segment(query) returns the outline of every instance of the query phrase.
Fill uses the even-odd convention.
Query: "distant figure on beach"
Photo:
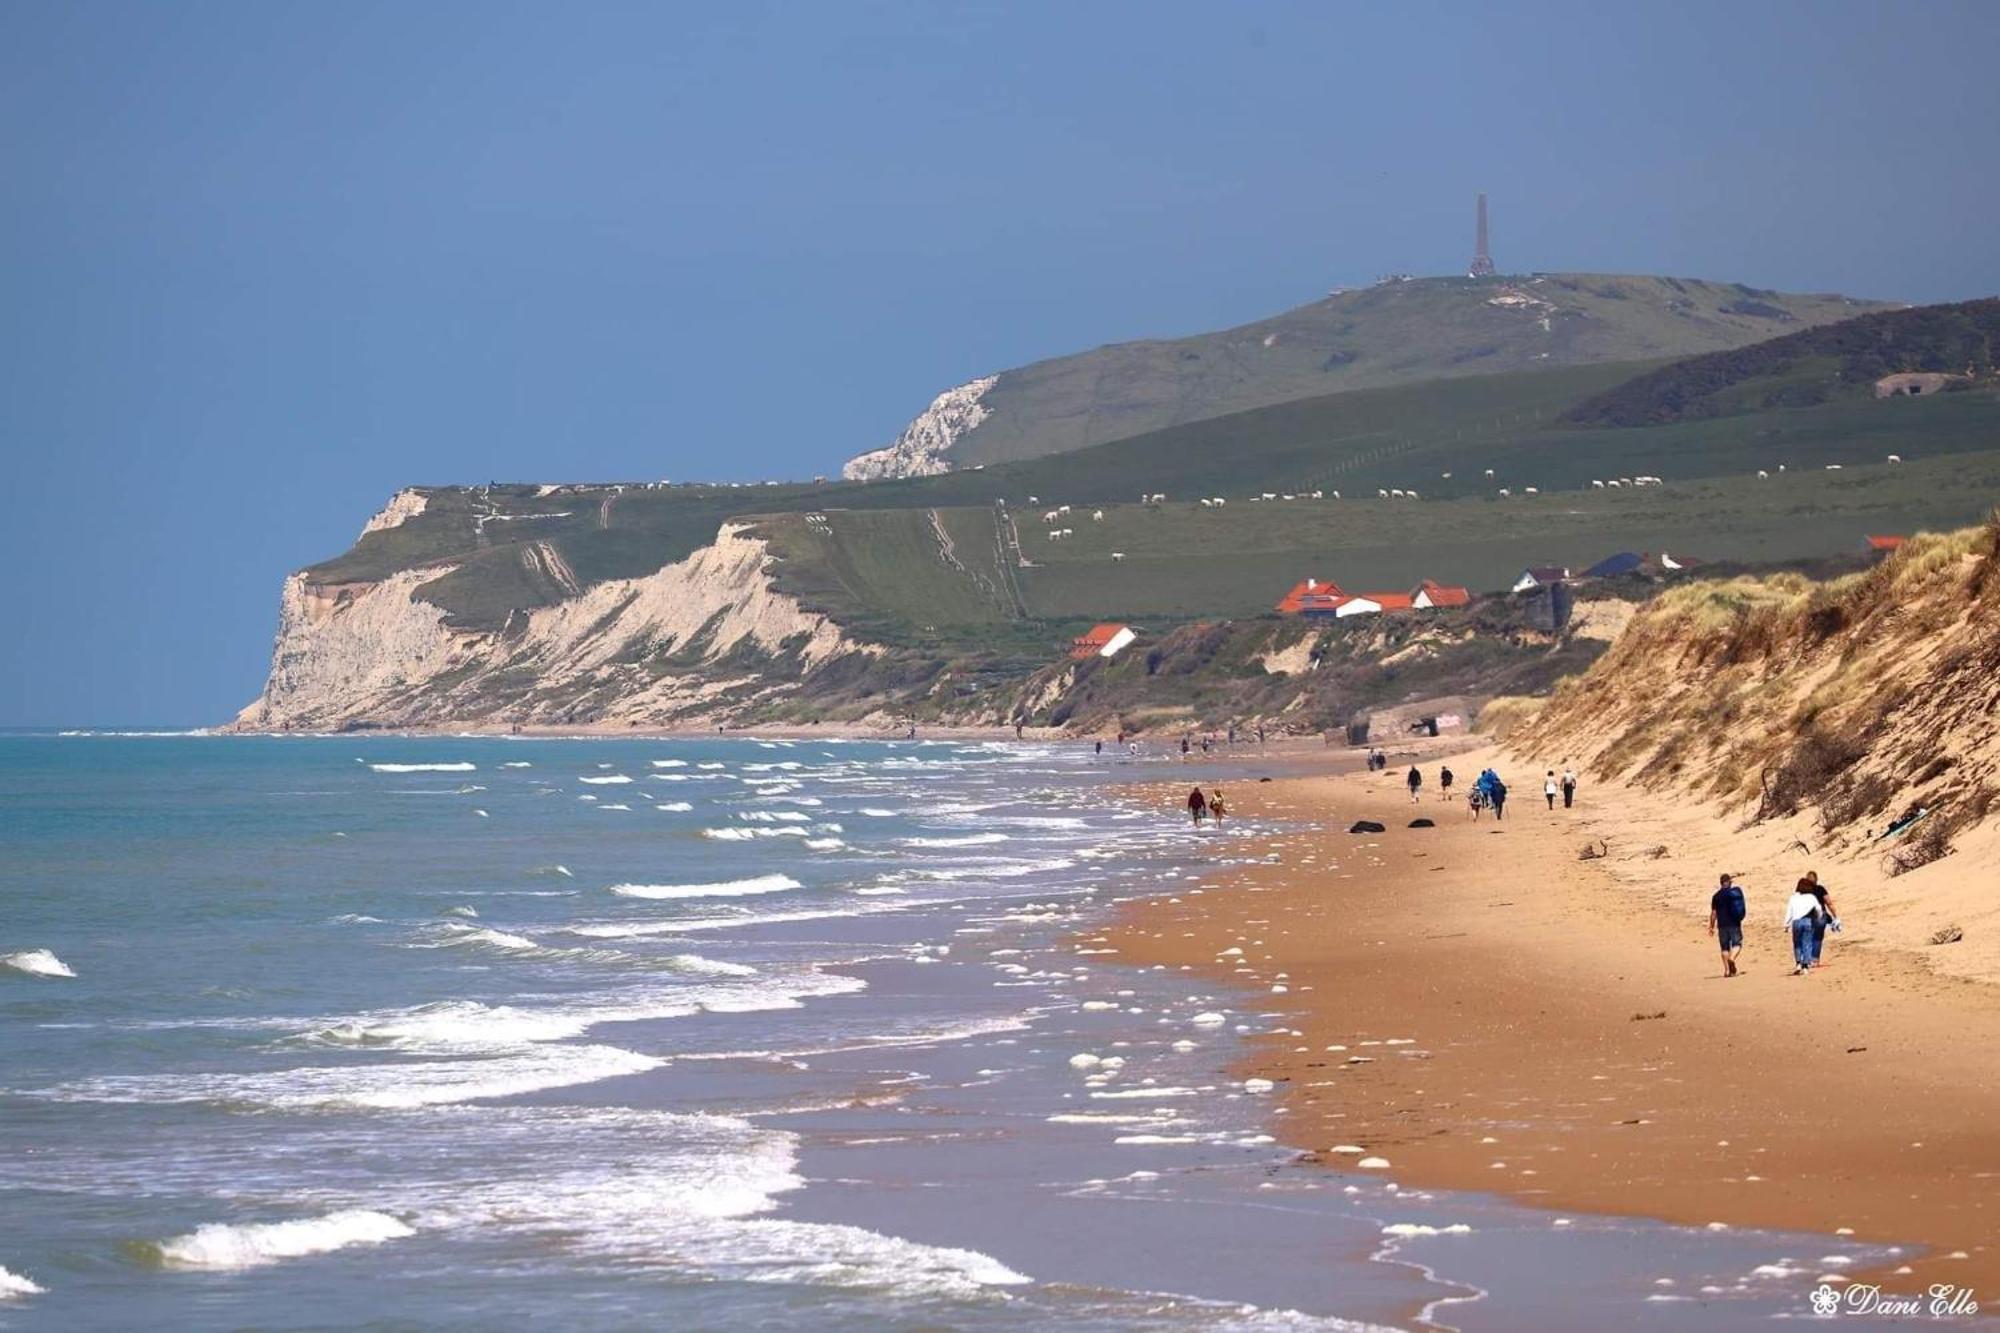
[[[1467,795],[1469,809],[1473,819],[1478,820],[1486,806],[1486,799],[1484,791],[1479,786],[1474,786]]]
[[[1719,941],[1725,979],[1739,974],[1738,959],[1742,945],[1742,923],[1748,911],[1742,889],[1735,885],[1732,874],[1722,873],[1717,891],[1712,896],[1708,932]]]
[[[1572,766],[1566,763],[1561,780],[1561,790],[1565,809],[1572,808],[1574,796],[1577,786],[1577,777]]]
[[[1441,799],[1449,801],[1451,794],[1451,790],[1454,780],[1454,776],[1451,769],[1447,766],[1442,766],[1440,771],[1439,780],[1441,795]]]
[[[1101,757],[1104,748],[1102,738],[1097,738],[1094,743],[1094,754]]]
[[[1793,975],[1807,974],[1813,964],[1813,937],[1820,911],[1818,898],[1811,892],[1806,880],[1801,879],[1788,899],[1785,910],[1785,925],[1791,935],[1795,965]]]
[[[1406,780],[1411,801],[1415,804],[1419,799],[1423,779],[1419,768],[1413,765],[1409,771]]]
[[[1180,752],[1183,763],[1187,762],[1190,754],[1190,744],[1188,738],[1183,736],[1180,741]]]
[[[1207,797],[1199,787],[1195,787],[1190,793],[1186,802],[1194,827],[1199,828],[1208,809]]]
[[[1544,787],[1544,792],[1549,810],[1553,811],[1558,790],[1558,786],[1555,771],[1551,769],[1546,771]]]
[[[1015,724],[1015,728],[1017,740],[1023,739],[1024,723],[1018,719]]]
[[[1813,967],[1821,966],[1825,938],[1829,931],[1836,933],[1840,930],[1840,923],[1828,890],[1820,883],[1817,871],[1810,871],[1800,882],[1800,887],[1814,896],[1818,904],[1818,912],[1814,920],[1811,954]]]
[[[1507,796],[1507,787],[1497,774],[1494,774],[1486,796],[1492,807],[1497,821],[1504,818],[1504,807]]]
[[[1208,809],[1217,826],[1221,825],[1227,812],[1223,795],[1220,789],[1215,789],[1208,796]]]

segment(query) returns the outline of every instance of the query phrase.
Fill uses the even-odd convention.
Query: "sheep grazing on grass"
[[[1340,491],[1336,490],[1331,492],[1331,498],[1338,501],[1341,497]]]
[[[1073,535],[1073,530],[1066,527],[1060,530],[1063,538],[1066,539]]]
[[[1283,494],[1281,498],[1285,501],[1292,501],[1297,498],[1295,494],[1286,493],[1288,494]]]
[[[1404,492],[1404,498],[1411,500],[1416,500],[1420,498],[1419,493],[1414,490],[1408,490]]]
[[[1125,559],[1125,553],[1121,552],[1112,552],[1109,557],[1115,562],[1119,562]]]
[[[1786,465],[1780,464],[1777,469],[1779,473],[1784,473],[1786,470]]]
[[[1887,456],[1886,461],[1891,464],[1899,464],[1904,461],[1900,455],[1892,453]]]
[[[1389,493],[1392,498],[1403,498],[1405,494],[1404,490],[1397,488],[1392,488]]]
[[[1044,512],[1043,517],[1044,523],[1052,523],[1056,521],[1060,515],[1058,510],[1050,510]]]
[[[1825,470],[1844,470],[1841,464],[1830,464],[1825,466]]]
[[[1511,496],[1511,491],[1507,488],[1501,488],[1498,492],[1498,496],[1505,498]]]
[[[1597,489],[1605,489],[1605,482],[1598,479],[1593,479],[1591,483],[1592,488]]]
[[[1768,479],[1771,474],[1766,470],[1760,470],[1757,472],[1757,476],[1761,479]]]
[[[1539,495],[1539,490],[1535,487],[1526,487],[1524,490],[1524,494],[1529,495]]]
[[[1310,498],[1316,500],[1323,499],[1324,495],[1323,491],[1315,490],[1310,493]]]
[[[1386,489],[1378,488],[1378,498],[1389,498],[1389,493]]]
[[[1226,506],[1226,499],[1221,497],[1215,497],[1213,501],[1214,505],[1219,508]]]
[[[1093,522],[1103,522],[1105,515],[1102,509],[1094,510],[1091,517]]]
[[[1449,471],[1441,473],[1441,478],[1445,480],[1450,480],[1454,474]]]
[[[1496,475],[1494,469],[1489,468],[1485,470],[1485,476],[1490,479]]]
[[[1031,505],[1038,504],[1039,502],[1039,497],[1030,494],[1027,498],[1027,503]]]
[[[1212,499],[1207,498],[1203,498],[1199,500],[1200,507],[1205,508],[1212,508],[1214,503]]]

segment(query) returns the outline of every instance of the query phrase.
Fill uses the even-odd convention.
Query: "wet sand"
[[[1462,801],[1441,802],[1433,785],[1413,808],[1399,768],[1229,785],[1237,812],[1298,822],[1302,831],[1272,840],[1273,861],[1218,873],[1200,893],[1128,906],[1113,933],[1123,962],[1183,966],[1249,990],[1302,1035],[1263,1040],[1239,1073],[1276,1080],[1285,1114],[1270,1117],[1272,1133],[1331,1166],[1356,1170],[1363,1155],[1388,1159],[1388,1170],[1362,1172],[1425,1187],[1488,1191],[1549,1209],[1651,1217],[1686,1225],[1815,1232],[1905,1248],[1879,1271],[1851,1276],[1902,1291],[1947,1282],[2000,1304],[2000,987],[1935,975],[1911,952],[1833,941],[1823,971],[1793,978],[1779,884],[1752,884],[1743,976],[1725,981],[1705,920],[1715,872],[1690,844],[1639,869],[1577,859],[1587,837],[1629,841],[1647,813],[1634,794],[1586,788],[1576,810],[1549,812],[1524,763],[1502,760],[1512,790],[1506,822],[1472,821]],[[1188,781],[1180,773],[1142,791],[1164,813],[1179,812]],[[1479,751],[1450,761],[1463,787],[1491,756]],[[1384,834],[1346,833],[1362,817],[1388,825]],[[1730,830],[1707,819],[1712,841]],[[1420,814],[1438,827],[1406,828]]]

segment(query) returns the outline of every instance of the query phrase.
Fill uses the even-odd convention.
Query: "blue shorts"
[[[1722,952],[1741,948],[1743,943],[1742,923],[1720,923],[1716,930]]]

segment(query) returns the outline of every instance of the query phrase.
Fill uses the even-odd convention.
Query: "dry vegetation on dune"
[[[1885,873],[1896,874],[1950,854],[1956,839],[2000,812],[2000,510],[1981,527],[1914,537],[1888,559],[1864,572],[1821,584],[1793,574],[1689,584],[1669,591],[1643,610],[1593,669],[1561,684],[1547,708],[1517,734],[1516,743],[1583,756],[1597,776],[1713,800],[1752,823],[1810,815],[1818,844],[1852,853],[1879,852]],[[1882,830],[1920,810],[1928,812],[1902,836],[1880,841]]]

